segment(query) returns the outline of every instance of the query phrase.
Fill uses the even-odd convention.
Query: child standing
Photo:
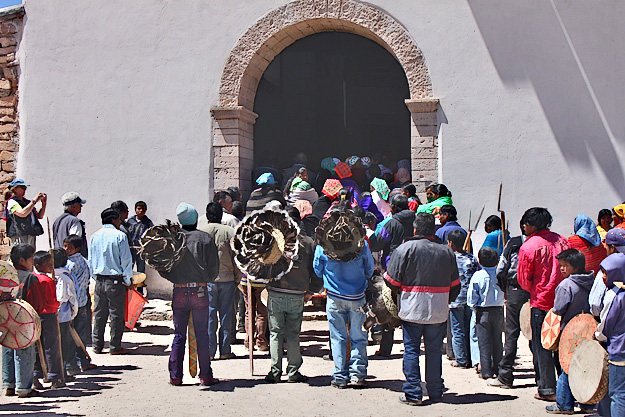
[[[56,279],[56,293],[57,299],[60,304],[58,313],[61,341],[62,356],[65,370],[74,370],[77,368],[76,357],[76,346],[70,332],[73,318],[77,315],[78,309],[74,279],[66,266],[68,258],[66,252],[62,249],[54,249],[54,271]]]
[[[447,244],[454,251],[455,255],[461,283],[461,289],[459,295],[449,304],[450,312],[450,319],[452,334],[452,342],[455,361],[450,364],[454,367],[470,368],[471,366],[469,335],[471,319],[472,314],[471,309],[467,304],[467,293],[471,278],[480,268],[478,261],[472,254],[462,250],[466,236],[461,230],[453,230],[447,234]]]
[[[73,321],[73,326],[85,346],[89,346],[91,342],[91,300],[89,294],[89,286],[90,272],[88,264],[80,252],[82,244],[82,238],[77,235],[69,235],[64,241],[63,247],[68,256],[67,267],[75,279],[75,286],[78,309],[77,314]],[[96,368],[90,361],[81,349],[77,349],[76,353],[79,361],[81,370],[84,371]]]
[[[594,273],[585,271],[586,260],[584,254],[576,249],[567,249],[556,256],[564,280],[556,287],[553,311],[554,314],[561,316],[561,330],[565,327],[572,318],[583,312],[589,312],[590,308],[588,300],[590,291],[594,281]],[[574,414],[575,399],[571,392],[568,379],[568,374],[562,371],[557,381],[556,392],[556,404],[545,407],[548,413],[559,414]]]
[[[136,248],[140,246],[140,238],[147,229],[154,226],[153,222],[147,217],[147,204],[143,201],[139,201],[135,203],[135,215],[128,219],[128,223],[130,226],[129,235],[130,233],[130,239],[129,243],[133,259],[136,265],[137,272],[145,273],[145,262],[138,254]]]
[[[36,345],[34,344],[24,349],[12,349],[2,346],[2,386],[6,396],[13,396],[17,393],[20,398],[30,397],[38,395],[38,391],[32,389],[33,381],[33,373],[36,354]],[[32,305],[32,300],[28,299],[27,294],[34,284],[38,282],[36,277],[32,274],[34,249],[31,245],[19,243],[12,247],[10,255],[11,261],[17,271],[20,282],[24,286],[17,296],[21,297]],[[0,295],[3,302],[12,298],[11,293],[3,293]]]
[[[493,378],[503,355],[502,337],[504,314],[504,294],[498,283],[496,275],[496,267],[498,259],[497,251],[489,247],[482,247],[477,256],[483,269],[475,273],[472,277],[469,284],[467,304],[475,310],[476,324],[480,357],[481,372],[479,376],[483,379]]]
[[[65,386],[59,339],[59,329],[57,313],[60,305],[57,300],[56,291],[56,284],[47,274],[53,272],[54,268],[53,258],[51,254],[45,251],[37,251],[34,255],[34,264],[38,273],[34,273],[40,285],[34,286],[29,293],[29,300],[33,291],[31,305],[32,305],[39,315],[41,323],[41,342],[43,346],[44,354],[47,365],[48,378],[52,383],[52,388],[61,388]],[[44,389],[39,379],[44,376],[38,354],[36,357],[34,375],[34,386],[38,389]]]

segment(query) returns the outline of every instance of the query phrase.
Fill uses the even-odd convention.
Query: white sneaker
[[[497,378],[491,378],[487,380],[487,385],[494,387],[497,387],[506,389],[510,389],[513,387],[510,385],[505,384],[502,382]]]

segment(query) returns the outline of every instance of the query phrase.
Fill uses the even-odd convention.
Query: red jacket
[[[36,276],[38,281],[33,282],[27,290],[27,292],[23,298],[27,302],[35,309],[38,314],[42,314],[57,313],[59,306],[56,295],[56,286],[54,281],[48,276],[44,274],[32,274]]]
[[[593,271],[596,276],[600,269],[600,264],[607,256],[606,250],[604,246],[600,244],[598,246],[594,246],[587,240],[577,235],[573,235],[568,238],[569,245],[572,249],[576,249],[583,253],[586,259],[585,270],[589,272]]]
[[[535,233],[528,237],[519,250],[517,277],[519,285],[530,293],[530,306],[546,311],[551,309],[554,305],[555,289],[563,279],[556,256],[570,247],[565,237],[548,230],[544,230]]]

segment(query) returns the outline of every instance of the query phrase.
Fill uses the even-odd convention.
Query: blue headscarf
[[[580,214],[575,218],[574,228],[575,234],[582,238],[586,239],[588,241],[594,246],[599,246],[601,243],[601,237],[598,232],[596,225],[593,220],[584,214]]]
[[[262,173],[264,174],[260,175],[256,181],[258,185],[266,185],[264,184],[270,185],[274,185],[275,181],[273,175],[270,173]]]

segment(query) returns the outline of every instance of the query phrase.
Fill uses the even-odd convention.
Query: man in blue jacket
[[[374,269],[374,261],[366,241],[357,255],[348,261],[336,260],[336,256],[330,251],[326,252],[320,245],[316,246],[313,262],[313,268],[318,277],[322,277],[327,291],[327,303],[326,310],[329,323],[331,348],[335,367],[332,373],[331,387],[344,388],[349,385],[356,388],[364,387],[367,373],[368,360],[366,351],[367,343],[367,332],[362,328],[366,317],[363,308],[365,301],[365,291],[367,284],[367,279],[372,276]],[[341,233],[328,233],[340,237],[341,241],[336,243],[340,246],[348,246],[354,238],[351,227],[359,225],[350,224],[349,216],[341,216],[335,225],[335,229],[341,229]],[[351,344],[351,355],[348,363],[346,363],[346,349],[348,339]]]

